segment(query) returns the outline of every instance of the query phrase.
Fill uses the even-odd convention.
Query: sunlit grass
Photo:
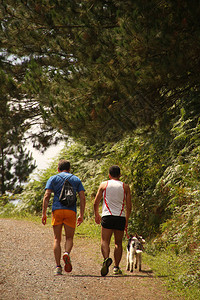
[[[4,218],[20,220],[24,220],[33,222],[38,223],[42,222],[41,221],[41,216],[27,212],[24,210],[20,211],[16,209],[16,206],[11,203],[9,203],[3,206],[0,206],[0,218]]]
[[[89,219],[91,220],[84,220],[84,221],[80,226],[76,228],[76,235],[79,236],[83,236],[87,237],[100,239],[101,233],[101,229],[100,225],[97,225],[93,219]]]
[[[200,284],[199,279],[200,281],[200,275],[197,265],[195,266],[195,258],[187,254],[177,255],[171,251],[167,252],[157,252],[155,256],[144,253],[143,258],[144,263],[148,264],[151,268],[156,276],[162,279],[169,289],[174,291],[185,299],[190,300],[194,299],[195,300],[200,299],[200,292],[199,288]],[[193,259],[193,270],[191,267],[191,263],[190,259]],[[196,264],[198,264],[197,260]]]

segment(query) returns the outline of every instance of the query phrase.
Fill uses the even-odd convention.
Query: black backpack
[[[71,183],[67,180],[73,176],[73,174],[66,179],[64,181],[61,192],[59,198],[59,202],[60,200],[61,204],[67,207],[71,206],[75,204],[77,199],[73,188],[71,184]],[[61,177],[60,175],[59,177]]]

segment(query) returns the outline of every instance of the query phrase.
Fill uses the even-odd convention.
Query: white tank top
[[[108,180],[107,183],[105,190],[103,192],[103,200],[102,213],[102,217],[105,216],[112,215],[117,216],[121,216],[125,217],[124,205],[125,203],[125,198],[124,183],[118,180],[115,180],[111,179],[113,180]]]

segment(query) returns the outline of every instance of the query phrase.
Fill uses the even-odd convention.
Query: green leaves
[[[156,120],[163,116],[164,112],[175,103],[180,104],[179,99],[187,98],[189,88],[197,89],[198,81],[199,40],[198,35],[199,28],[198,19],[199,6],[191,6],[189,2],[185,0],[181,6],[175,6],[172,1],[155,1],[141,2],[125,1],[122,5],[121,1],[111,1],[104,3],[96,1],[94,6],[92,1],[71,1],[53,2],[45,0],[40,3],[30,1],[26,4],[18,0],[15,4],[10,0],[6,7],[2,3],[2,28],[0,32],[3,43],[2,47],[11,53],[17,53],[27,67],[25,84],[28,97],[34,97],[48,111],[50,107],[49,123],[56,128],[63,128],[64,135],[69,135],[77,139],[93,144],[99,140],[110,141],[119,140],[125,132],[129,132],[145,124],[154,124]],[[95,119],[89,114],[95,110]],[[61,113],[69,117],[61,117]]]

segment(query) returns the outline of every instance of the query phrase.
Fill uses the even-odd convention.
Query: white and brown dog
[[[135,267],[136,270],[138,265],[139,265],[139,271],[141,271],[142,253],[144,249],[145,240],[141,237],[143,236],[139,236],[136,234],[135,236],[131,236],[128,241],[127,250],[127,265],[126,269],[131,272],[133,272],[133,264]]]

